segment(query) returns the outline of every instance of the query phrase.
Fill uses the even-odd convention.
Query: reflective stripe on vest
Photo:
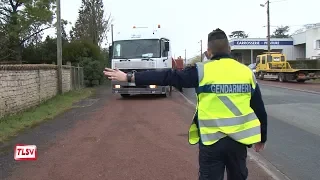
[[[228,134],[228,136],[235,140],[240,141],[248,137],[258,135],[260,134],[260,126],[258,126],[245,130],[239,132],[233,133]],[[202,134],[201,137],[202,141],[205,142],[212,141],[216,141],[226,136],[226,134],[219,132],[215,132],[217,133],[206,134]]]
[[[196,63],[198,72],[199,86],[196,91],[198,99],[197,105],[198,117],[198,126],[193,122],[189,130],[189,144],[197,144],[201,138],[202,144],[209,145],[213,144],[223,137],[228,136],[237,141],[244,144],[252,144],[261,141],[260,128],[260,123],[252,109],[248,106],[250,103],[251,92],[253,92],[256,86],[256,80],[254,75],[250,69],[232,59],[225,59],[227,60],[218,62],[208,61],[204,63]],[[238,78],[226,77],[222,76],[215,72],[221,72],[222,67],[230,67],[239,72],[228,72],[239,74]],[[234,80],[236,80],[234,83],[229,83]],[[225,82],[230,82],[228,83],[224,83],[224,78],[225,78]],[[218,113],[214,113],[215,110]]]
[[[244,116],[240,116],[229,118],[221,118],[217,119],[203,120],[199,119],[198,121],[199,123],[199,127],[217,127],[230,126],[241,125],[248,122],[253,121],[257,118],[254,112],[249,114]]]

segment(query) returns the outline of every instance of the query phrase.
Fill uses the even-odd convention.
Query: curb
[[[248,149],[248,157],[256,162],[258,166],[262,169],[271,177],[275,180],[290,180],[290,178],[288,177],[279,170],[271,163],[258,153],[253,151],[252,149]],[[183,93],[179,92],[180,95],[190,104],[195,107],[197,105],[194,103],[186,97]]]
[[[285,89],[296,91],[308,93],[315,94],[320,94],[320,92],[314,91],[305,90],[301,89],[292,88],[286,87],[275,85],[266,84],[262,83],[258,83],[261,85],[273,87]]]
[[[254,149],[248,149],[248,154],[249,158],[256,162],[257,165],[271,177],[275,180],[289,180],[291,179],[284,174],[278,169],[270,162],[261,155],[253,150]]]

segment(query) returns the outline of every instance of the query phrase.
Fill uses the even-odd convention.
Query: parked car
[[[253,63],[247,66],[255,73],[256,71],[256,63]]]

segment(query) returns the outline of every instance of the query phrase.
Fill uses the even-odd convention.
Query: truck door
[[[256,61],[256,70],[259,71],[260,69],[261,60],[260,56],[257,56]]]
[[[172,68],[172,60],[170,52],[169,44],[169,40],[165,39],[161,39],[160,41],[161,45],[161,62],[158,63],[163,63],[162,68]],[[166,49],[167,48],[169,49]]]
[[[262,70],[266,70],[267,68],[267,59],[265,55],[264,55],[260,57],[261,61],[260,68]]]

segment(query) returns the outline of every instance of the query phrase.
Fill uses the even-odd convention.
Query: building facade
[[[294,34],[289,38],[270,38],[270,48],[271,52],[279,52],[285,54],[288,60],[305,59],[315,59],[320,57],[320,26],[316,26]],[[268,50],[267,43],[267,38],[240,38],[236,39],[231,39],[230,42],[231,51],[234,58],[243,63],[248,65],[249,64],[255,63],[256,56],[265,52]]]

